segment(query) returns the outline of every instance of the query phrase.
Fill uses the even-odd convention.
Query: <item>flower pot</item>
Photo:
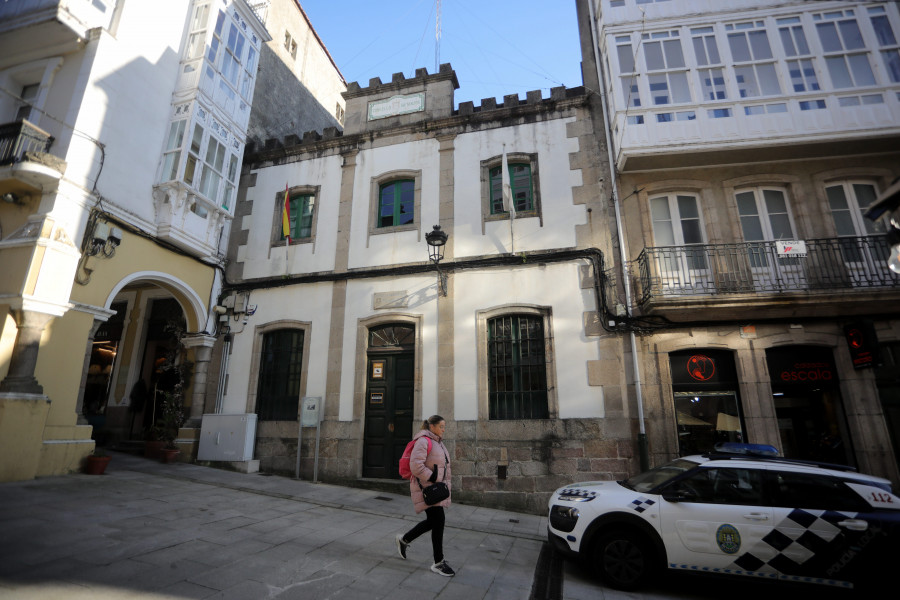
[[[109,456],[96,456],[92,455],[87,457],[85,468],[85,474],[102,475],[111,459]]]
[[[163,463],[170,464],[176,462],[177,458],[181,450],[164,448],[161,451],[161,458]]]
[[[165,445],[166,441],[146,441],[144,453],[146,457],[151,458],[162,458],[162,451]]]

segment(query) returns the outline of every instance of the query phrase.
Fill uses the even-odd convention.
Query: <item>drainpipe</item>
[[[223,413],[223,399],[225,382],[228,366],[230,350],[233,337],[231,333],[229,332],[224,335],[223,353],[221,359],[219,377],[217,388],[214,413],[219,414]]]
[[[613,199],[624,285],[626,311],[629,319],[632,315],[631,280],[624,233],[617,187],[617,173],[608,117],[607,103],[605,90],[606,88],[599,53],[599,36],[593,0],[586,0],[589,6],[591,31],[593,51],[597,73],[603,118],[603,128],[605,136],[611,179],[612,199]],[[639,428],[638,438],[640,465],[642,471],[649,469],[648,445],[645,426],[638,348],[633,328],[629,328],[633,365],[633,373],[637,405]]]

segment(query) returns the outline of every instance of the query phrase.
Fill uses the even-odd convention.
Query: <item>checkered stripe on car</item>
[[[759,571],[764,565],[768,565],[784,575],[791,576],[798,575],[803,572],[803,565],[813,557],[832,549],[842,542],[841,529],[836,525],[839,521],[855,517],[857,513],[844,513],[835,511],[794,509],[779,523],[753,548],[744,553],[733,563],[735,567],[748,571]],[[809,577],[797,577],[804,580]]]
[[[638,497],[630,503],[632,509],[639,513],[643,512],[648,508],[656,503],[655,501],[649,498],[643,497]]]

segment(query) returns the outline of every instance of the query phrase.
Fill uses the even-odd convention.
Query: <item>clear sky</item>
[[[496,97],[500,103],[504,95],[515,93],[523,100],[527,91],[541,89],[545,98],[549,96],[549,88],[558,86],[575,87],[582,85],[575,0],[442,0],[440,63],[450,63],[456,72],[460,87],[455,93],[455,103],[471,100],[478,106],[483,98]],[[436,0],[299,0],[347,82],[357,82],[365,88],[372,77],[380,77],[383,82],[389,82],[393,73],[402,72],[408,77],[414,76],[415,69],[425,67],[429,73],[435,73],[435,38]]]

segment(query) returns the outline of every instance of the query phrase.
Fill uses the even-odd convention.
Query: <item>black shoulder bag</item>
[[[444,479],[446,475],[446,465],[449,462],[445,453],[445,469],[441,481],[436,482],[427,487],[423,487],[417,477],[417,482],[422,490],[425,503],[430,506],[437,504],[446,499],[450,496],[450,490]],[[434,465],[436,470],[437,465]]]

